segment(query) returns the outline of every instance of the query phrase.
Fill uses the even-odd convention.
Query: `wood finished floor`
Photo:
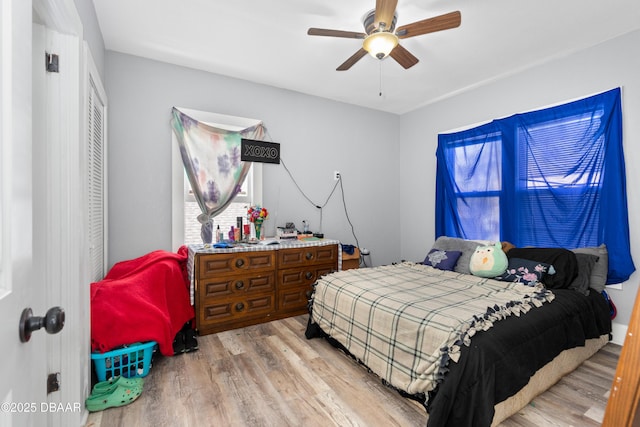
[[[157,357],[145,381],[143,394],[130,405],[90,414],[86,427],[138,426],[306,426],[426,426],[427,414],[421,405],[382,385],[376,377],[322,339],[305,340],[304,333],[307,316],[299,316],[255,326],[199,337],[199,351],[174,357]],[[505,427],[580,426],[600,426],[621,348],[614,344],[609,344],[578,368],[501,425]]]

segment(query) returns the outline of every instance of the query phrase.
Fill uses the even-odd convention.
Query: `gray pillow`
[[[481,242],[445,236],[441,236],[434,243],[433,248],[448,251],[459,251],[462,253],[454,268],[455,272],[467,274],[471,274],[469,266],[471,257],[477,247],[485,245],[485,242]]]
[[[608,252],[605,244],[601,244],[600,246],[596,247],[577,248],[572,250],[576,254],[580,253],[594,255],[598,257],[598,261],[593,266],[590,277],[590,287],[599,292],[605,290],[608,272]]]
[[[586,296],[589,296],[590,279],[594,265],[598,261],[599,257],[595,255],[580,253],[575,253],[578,265],[578,274],[574,280],[570,283],[569,288],[581,293]]]

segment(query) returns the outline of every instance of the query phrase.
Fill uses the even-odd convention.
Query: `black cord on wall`
[[[351,228],[351,231],[356,243],[356,247],[360,248],[359,241],[356,235],[354,227],[348,213],[344,190],[343,183],[343,174],[341,173],[333,188],[324,203],[321,205],[315,203],[305,194],[286,165],[283,158],[281,156],[280,161],[284,168],[295,185],[303,196],[311,205],[320,210],[320,229],[322,229],[323,209],[329,202],[339,184],[340,186],[343,206],[346,218]],[[364,256],[360,251],[360,264],[361,262],[366,268],[367,266]]]
[[[339,177],[327,198],[322,205],[317,204],[311,200],[301,188],[297,182],[281,156],[280,158],[280,162],[296,187],[302,195],[311,205],[320,210],[320,230],[322,230],[323,216],[323,209],[329,202],[339,184],[341,189],[343,206],[346,218],[351,228],[352,234],[356,243],[356,247],[360,248],[359,242],[355,232],[355,229],[350,219],[347,208],[344,191],[342,173]],[[360,263],[367,267],[367,265],[361,250],[360,253]],[[264,127],[265,133],[269,140],[273,141],[266,127]]]
[[[293,182],[305,199],[315,207],[321,210],[325,207],[333,194],[335,190],[340,182],[340,180],[336,181],[336,182],[331,192],[325,201],[323,205],[318,205],[313,202],[303,191],[298,184],[290,171],[287,167],[285,163],[283,158],[281,156],[280,161],[284,168],[287,172]]]

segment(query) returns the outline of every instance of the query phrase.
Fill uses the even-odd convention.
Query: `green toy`
[[[502,250],[501,242],[496,242],[495,245],[482,246],[478,246],[473,254],[472,254],[469,267],[471,274],[481,277],[492,278],[500,275],[505,272],[508,266],[508,259],[506,255]]]

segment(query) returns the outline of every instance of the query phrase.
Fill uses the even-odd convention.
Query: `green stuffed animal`
[[[503,251],[500,242],[498,242],[494,245],[482,246],[478,246],[472,255],[470,261],[470,270],[471,274],[481,277],[492,278],[500,275],[505,272],[508,266],[508,259],[506,255]]]

